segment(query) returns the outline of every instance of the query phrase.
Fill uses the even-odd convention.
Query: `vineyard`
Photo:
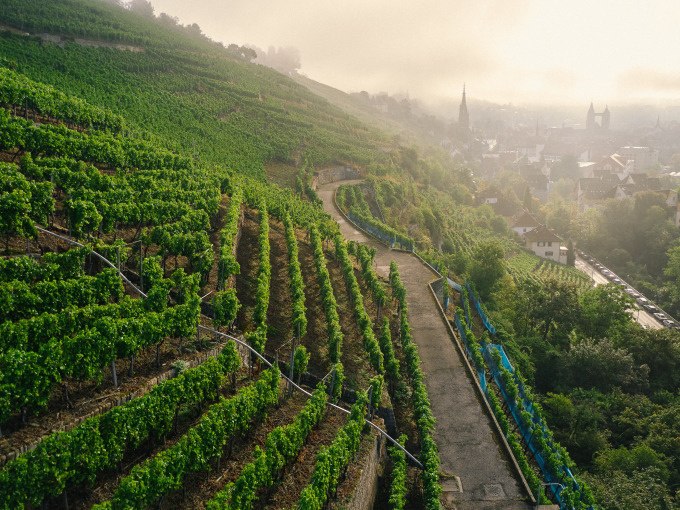
[[[530,253],[524,251],[520,251],[506,259],[508,269],[510,273],[516,281],[527,279],[532,280],[541,285],[552,280],[559,280],[572,284],[581,290],[585,290],[593,286],[589,277],[575,268],[570,267],[540,258]]]
[[[393,437],[404,434],[392,452],[382,484],[384,505],[437,508],[439,495],[436,447],[431,438],[432,417],[406,318],[404,296],[377,277],[371,250],[345,242],[309,187],[309,171],[302,171],[297,194],[228,169],[208,167],[171,150],[152,136],[129,129],[127,119],[15,72],[0,68],[0,203],[3,246],[0,269],[0,508],[36,507],[63,508],[322,508],[351,501],[363,467],[376,445],[386,454],[378,427],[386,427],[380,416],[393,416]]]

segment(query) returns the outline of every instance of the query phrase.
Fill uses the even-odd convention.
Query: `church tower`
[[[593,104],[591,101],[590,107],[587,113],[586,128],[586,129],[590,131],[595,129],[596,124],[595,123],[595,113]]]
[[[601,128],[604,130],[609,130],[610,126],[610,112],[608,108],[608,106],[607,105],[604,111],[601,116]]]
[[[459,107],[458,126],[459,130],[467,132],[469,129],[469,116],[466,101],[466,97],[465,84],[464,84],[461,103]]]

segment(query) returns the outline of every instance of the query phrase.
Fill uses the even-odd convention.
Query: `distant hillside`
[[[0,64],[78,96],[98,106],[106,107],[125,116],[132,130],[146,130],[162,138],[165,143],[207,163],[225,165],[239,171],[261,176],[263,163],[273,161],[298,163],[304,160],[318,164],[352,161],[363,165],[383,157],[386,140],[377,130],[369,127],[277,72],[242,59],[201,35],[198,29],[191,30],[156,19],[146,19],[118,7],[92,0],[24,2],[12,0],[0,5],[0,25],[14,29],[0,31]],[[133,45],[142,51],[123,51],[109,47],[89,47],[78,39]],[[35,34],[51,34],[54,44]]]

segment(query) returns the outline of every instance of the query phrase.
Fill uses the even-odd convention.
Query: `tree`
[[[128,8],[132,11],[142,16],[151,18],[154,17],[154,9],[151,3],[147,0],[131,0],[128,4]]]
[[[615,336],[631,323],[632,319],[629,311],[634,301],[617,286],[613,284],[595,286],[583,292],[579,299],[581,311],[581,319],[579,323],[579,328],[585,336],[597,339],[607,336]]]
[[[502,245],[496,241],[484,241],[479,244],[474,251],[473,258],[470,268],[469,276],[474,283],[481,299],[484,300],[488,299],[502,277],[505,273],[504,252]]]
[[[523,316],[518,318],[517,331],[525,331],[527,326],[535,331],[544,341],[553,340],[552,331],[559,331],[561,340],[566,343],[569,333],[578,322],[580,313],[577,290],[574,284],[558,279],[547,279],[542,283],[526,279],[518,285],[517,302],[518,310],[523,310]]]
[[[562,156],[561,160],[551,168],[550,177],[552,181],[557,181],[561,179],[577,179],[580,177],[579,173],[578,158],[572,154],[567,154]]]
[[[594,476],[588,476],[586,480],[592,488],[599,507],[605,510],[666,510],[674,507],[673,499],[669,493],[667,487],[660,478],[658,471],[653,468],[636,471],[629,475],[620,471]]]
[[[616,387],[629,389],[641,388],[647,385],[648,368],[644,366],[640,367],[636,366],[633,356],[625,349],[615,347],[612,341],[608,339],[597,340],[589,339],[581,339],[574,343],[564,357],[565,372],[564,383],[573,388],[594,388],[604,392]]]

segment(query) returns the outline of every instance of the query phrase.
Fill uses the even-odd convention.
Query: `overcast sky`
[[[661,102],[680,103],[680,0],[422,0],[418,1],[370,0],[150,0],[157,11],[177,16],[183,24],[197,22],[209,37],[226,43],[253,44],[259,47],[293,46],[301,50],[302,74],[346,91],[407,93],[426,102],[459,96],[464,81],[471,97],[499,102],[582,104],[594,101],[597,109],[603,109],[605,104],[639,101],[655,104]]]

